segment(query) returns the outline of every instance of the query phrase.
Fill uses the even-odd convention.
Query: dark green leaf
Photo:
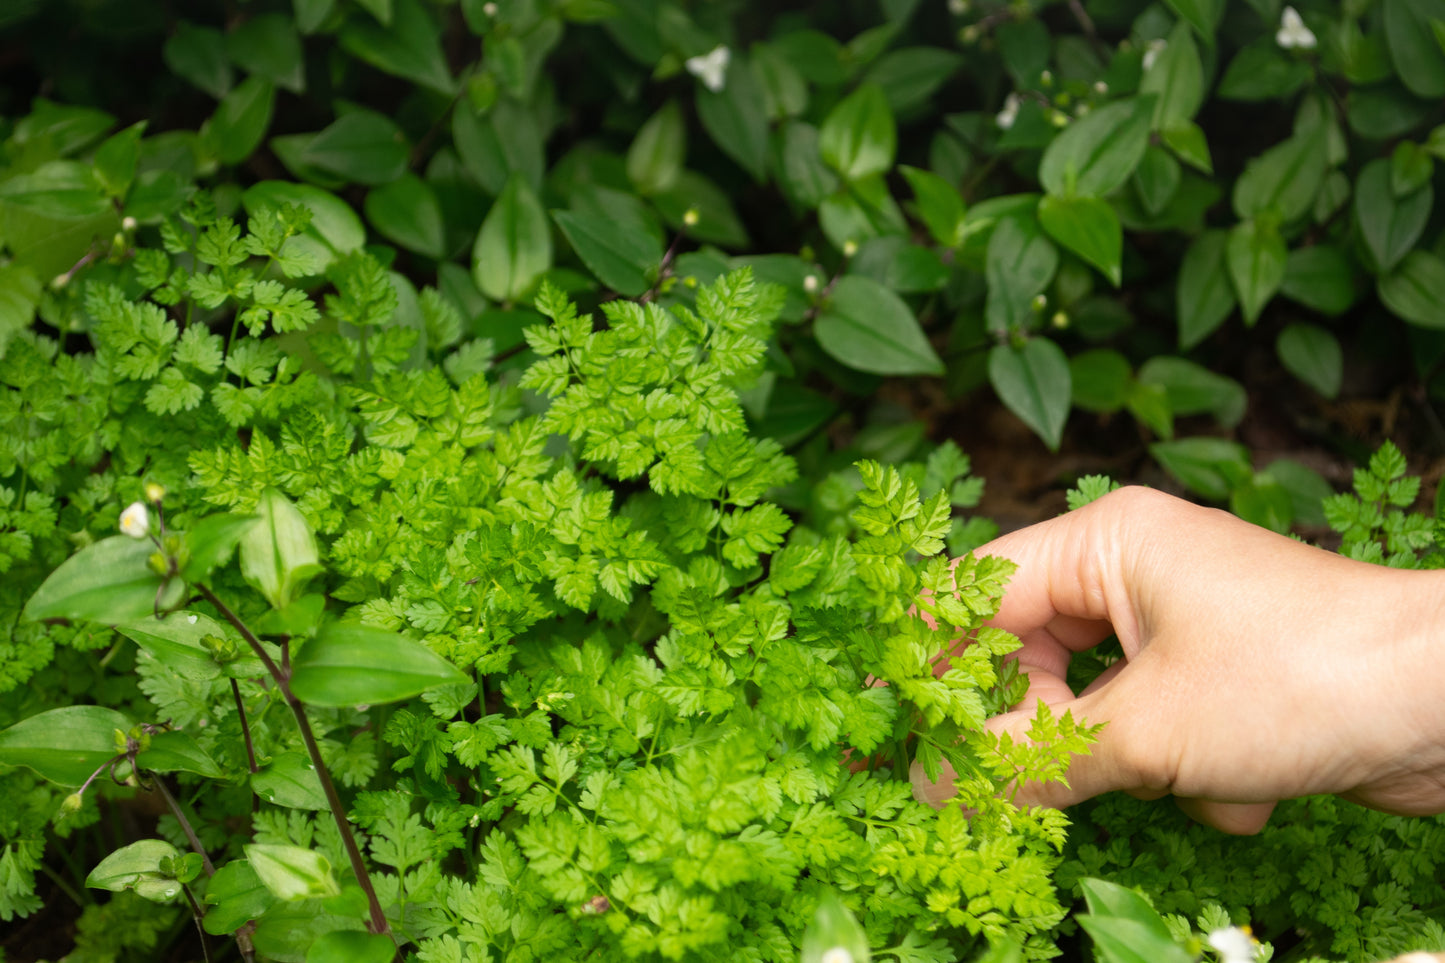
[[[1166,45],[1140,80],[1139,93],[1156,95],[1152,124],[1155,130],[1167,130],[1191,121],[1203,102],[1204,88],[1204,74],[1199,52],[1186,21],[1181,20],[1168,35]]]
[[[0,766],[25,766],[49,781],[66,786],[81,786],[100,767],[117,755],[114,732],[128,732],[133,725],[131,720],[115,710],[95,705],[76,705],[50,710],[22,720],[0,732]]]
[[[337,0],[293,0],[297,28],[303,34],[312,34],[326,21],[335,7]]]
[[[672,187],[654,195],[651,199],[669,226],[678,231],[685,231],[690,237],[731,248],[746,248],[749,242],[747,232],[727,193],[717,185],[703,176],[692,171],[683,171]],[[689,211],[697,217],[695,223],[689,223]]]
[[[988,287],[986,313],[989,327],[995,331],[1006,332],[1027,330],[1033,318],[1032,300],[1045,289],[1053,277],[1059,261],[1057,249],[1030,219],[1008,218],[995,227],[989,240],[985,267]]]
[[[318,937],[308,950],[305,959],[305,963],[387,963],[396,956],[396,945],[392,938],[386,935],[353,930],[333,930]]]
[[[1385,37],[1395,70],[1406,87],[1417,96],[1434,99],[1445,97],[1445,54],[1436,38],[1431,21],[1445,20],[1445,0],[1383,0],[1381,9]]]
[[[647,291],[660,264],[662,252],[655,239],[646,232],[631,225],[618,225],[601,215],[568,211],[553,211],[552,216],[577,254],[602,283],[618,293],[630,297],[638,297]]]
[[[907,305],[893,292],[872,280],[852,275],[839,279],[826,306],[816,321],[815,332],[819,345],[833,357],[858,370],[887,375],[943,374],[943,365]]]
[[[1233,427],[1243,418],[1247,404],[1247,397],[1244,387],[1237,382],[1186,359],[1159,355],[1147,360],[1138,372],[1139,383],[1147,385],[1157,385],[1163,389],[1172,414],[1185,416],[1210,412],[1224,427]]]
[[[1391,157],[1391,188],[1396,197],[1401,198],[1413,193],[1431,181],[1434,170],[1434,160],[1426,149],[1411,141],[1402,141],[1396,145]]]
[[[1085,196],[1063,197],[1048,195],[1041,199],[1038,209],[1038,221],[1052,238],[1098,269],[1117,287],[1121,284],[1122,229],[1117,215],[1108,203],[1098,198]]]
[[[1252,477],[1252,473],[1247,450],[1242,445],[1219,438],[1198,437],[1150,444],[1150,452],[1162,466],[1190,489],[1207,498],[1218,501],[1224,500],[1237,479]]]
[[[452,135],[458,153],[466,169],[487,193],[495,196],[502,191],[512,173],[521,173],[534,191],[540,191],[545,170],[542,135],[533,111],[506,99],[484,116],[478,116],[462,102],[452,112]]]
[[[1389,273],[1411,250],[1422,234],[1429,219],[1433,203],[1433,188],[1428,184],[1407,197],[1397,198],[1391,187],[1391,169],[1389,159],[1379,158],[1364,166],[1357,179],[1354,200],[1354,215],[1371,262],[1372,271],[1382,274]]]
[[[1036,337],[1030,339],[1021,347],[997,345],[990,350],[988,368],[990,382],[1005,405],[1037,434],[1052,451],[1057,451],[1070,406],[1072,388],[1069,364],[1062,350],[1052,340]]]
[[[196,744],[192,738],[183,731],[160,731],[151,736],[149,746],[137,755],[136,762],[139,768],[159,773],[190,772],[209,778],[221,778],[223,774],[214,759]]]
[[[1056,195],[1083,195],[1106,196],[1126,182],[1142,158],[1148,142],[1155,101],[1151,94],[1110,103],[1071,123],[1045,150],[1039,169],[1039,179],[1048,193]]]
[[[1378,279],[1377,290],[1380,299],[1391,312],[1411,323],[1426,328],[1445,329],[1445,260],[1428,251],[1415,250],[1409,252],[1394,271]]]
[[[945,247],[955,247],[962,241],[961,232],[965,215],[965,205],[957,187],[935,173],[902,164],[899,169],[914,192],[916,210],[936,242]]]
[[[248,158],[265,137],[271,121],[275,98],[275,89],[271,82],[253,75],[229,92],[218,106],[206,130],[217,157],[223,164],[234,165]]]
[[[201,681],[213,679],[221,675],[221,666],[202,641],[209,636],[225,639],[231,634],[219,623],[203,613],[178,611],[170,613],[163,619],[152,617],[116,625],[116,629],[163,665],[183,678]]]
[[[629,178],[640,194],[649,195],[665,191],[674,186],[683,170],[686,148],[686,128],[677,101],[670,100],[640,128],[627,154],[627,172]]]
[[[1279,291],[1288,298],[1327,315],[1338,315],[1349,309],[1356,301],[1355,265],[1337,246],[1323,243],[1290,251],[1287,259],[1285,275]]]
[[[962,66],[964,59],[958,52],[929,46],[920,46],[893,50],[883,55],[864,76],[862,84],[878,86],[894,114],[902,113],[920,106]]]
[[[892,166],[897,147],[897,133],[892,112],[881,89],[872,85],[863,85],[833,108],[824,122],[819,135],[819,147],[823,160],[846,180],[857,180],[872,175],[886,173]]]
[[[1426,121],[1439,105],[1434,99],[1427,101],[1416,98],[1397,83],[1384,83],[1350,90],[1347,96],[1346,115],[1350,127],[1363,137],[1374,140],[1387,140],[1404,135]]]
[[[1201,128],[1190,122],[1166,128],[1161,134],[1163,141],[1175,154],[1179,159],[1206,174],[1212,174],[1212,160],[1207,141]]]
[[[1256,101],[1283,99],[1291,95],[1310,80],[1311,72],[1307,63],[1290,57],[1280,51],[1274,37],[1270,35],[1242,48],[1231,61],[1216,90],[1217,96],[1225,100]]]
[[[1264,213],[1271,213],[1285,223],[1296,220],[1310,211],[1320,187],[1326,170],[1325,133],[1323,126],[1317,125],[1294,136],[1251,160],[1235,183],[1232,197],[1234,210],[1241,219],[1248,219]]]
[[[275,902],[275,898],[259,879],[247,860],[234,859],[219,868],[209,882],[206,891],[207,909],[202,921],[206,932],[212,935],[225,935],[233,932],[249,921],[260,917]]]
[[[380,114],[366,110],[356,110],[344,115],[315,136],[304,151],[303,161],[350,181],[372,186],[383,184],[397,179],[407,170],[408,150],[404,136],[394,122]]]
[[[1285,326],[1277,341],[1276,346],[1280,360],[1286,369],[1327,398],[1332,398],[1337,395],[1341,384],[1343,369],[1342,351],[1339,342],[1332,333],[1315,325],[1296,323]]]
[[[305,76],[301,42],[292,18],[278,12],[251,17],[226,36],[226,50],[231,60],[248,72],[262,77],[281,87],[300,94],[305,88]]]
[[[1166,5],[1192,27],[1207,45],[1213,46],[1215,31],[1224,8],[1224,0],[1166,0]]]
[[[1156,217],[1163,213],[1174,198],[1180,185],[1181,169],[1177,160],[1161,148],[1151,145],[1146,151],[1134,175],[1132,183],[1142,206],[1150,215]]]
[[[737,162],[758,182],[767,178],[769,145],[768,140],[769,131],[767,108],[763,92],[749,63],[736,57],[728,67],[726,86],[715,92],[699,85],[696,96],[696,105],[699,118],[717,148]]]
[[[391,24],[387,25],[356,17],[349,18],[338,38],[341,46],[356,57],[388,73],[411,80],[444,94],[451,95],[455,87],[440,43],[437,25],[419,0],[396,0]]]
[[[447,253],[444,219],[439,201],[430,185],[414,175],[408,173],[367,193],[363,206],[367,219],[378,232],[402,247],[436,260],[442,259]]]
[[[228,563],[239,541],[257,520],[254,515],[218,514],[204,518],[192,526],[186,537],[187,558],[181,569],[181,574],[186,580],[194,583],[206,580],[214,569]]]
[[[26,618],[36,620],[60,618],[109,624],[134,621],[153,613],[162,579],[149,567],[148,558],[157,550],[149,540],[117,535],[92,544],[69,558],[52,572],[27,603],[24,612]]]
[[[791,121],[782,128],[782,153],[780,175],[781,185],[794,202],[805,208],[815,208],[839,187],[837,175],[823,163],[819,145],[818,129],[802,121]]]
[[[143,121],[127,128],[108,138],[97,150],[94,160],[95,174],[109,196],[124,199],[135,177],[141,137],[147,123]]]
[[[1253,325],[1267,303],[1271,300],[1283,281],[1287,256],[1287,248],[1277,229],[1267,222],[1245,221],[1231,230],[1226,243],[1226,262],[1246,325]]]
[[[1072,402],[1075,406],[1098,413],[1111,413],[1122,408],[1127,401],[1133,384],[1133,372],[1128,360],[1120,353],[1111,349],[1093,349],[1077,355],[1069,360]]]
[[[468,677],[425,645],[390,631],[354,623],[332,623],[323,627],[314,639],[307,643],[293,663],[292,689],[300,699],[312,705],[335,707],[387,703],[409,698],[435,686],[467,682]]]
[[[493,206],[479,232],[473,248],[473,275],[481,292],[496,301],[509,302],[522,298],[552,264],[553,255],[550,228],[541,204],[521,176],[514,174],[506,187]]]
[[[232,85],[232,72],[225,51],[225,39],[220,31],[205,27],[198,27],[185,20],[180,20],[174,33],[164,44],[163,57],[167,66],[175,73],[218,100],[226,96]]]
[[[328,803],[319,777],[306,752],[286,752],[278,755],[259,771],[251,776],[252,790],[262,799],[282,807],[312,811],[327,809]]]

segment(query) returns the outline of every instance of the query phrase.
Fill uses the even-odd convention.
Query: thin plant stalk
[[[303,704],[290,689],[288,672],[277,665],[245,623],[206,586],[197,584],[195,588],[242,636],[266,668],[292,712],[327,800],[355,875],[368,901],[369,913],[368,929],[371,933],[392,936],[373,884],[356,842],[339,796],[322,756]]]

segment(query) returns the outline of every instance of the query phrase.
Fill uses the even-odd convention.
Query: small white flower
[[[1106,94],[1109,89],[1108,84],[1102,80],[1094,82],[1093,88],[1094,92],[1101,95]]]
[[[1142,63],[1142,68],[1146,72],[1152,69],[1158,58],[1167,47],[1167,41],[1164,39],[1156,39],[1149,42],[1144,53]]]
[[[948,0],[947,9],[954,16],[963,16],[968,12],[970,5],[968,0]]]
[[[198,621],[198,615],[192,614],[187,617],[188,624],[195,625]]]
[[[855,240],[849,239],[844,242],[842,249],[842,253],[845,258],[851,258],[857,254],[858,249],[858,245]]]
[[[1256,963],[1258,944],[1247,928],[1237,927],[1229,927],[1212,931],[1207,937],[1207,943],[1220,954],[1220,963]]]
[[[854,963],[854,958],[849,950],[840,946],[835,946],[825,951],[820,959],[820,963]]]
[[[1021,103],[1020,99],[1016,93],[1010,93],[1006,99],[1002,108],[995,118],[997,126],[1004,131],[1010,129],[1016,121]]]
[[[817,276],[809,273],[803,280],[803,285],[804,291],[808,294],[815,294],[819,288],[819,281]]]
[[[498,7],[496,3],[492,2],[488,2],[483,5],[483,13],[490,18],[495,18],[498,12]]]
[[[1291,6],[1286,6],[1282,13],[1280,29],[1276,32],[1276,40],[1279,46],[1286,49],[1312,50],[1317,46],[1317,39],[1313,32],[1307,27],[1298,12]]]
[[[134,231],[138,225],[137,219],[132,216],[125,216],[122,221],[122,230],[129,232]]]
[[[149,534],[149,519],[148,508],[144,502],[137,501],[128,506],[122,513],[119,520],[119,528],[121,532],[134,538],[143,539]]]
[[[719,45],[707,54],[693,57],[685,61],[685,66],[688,72],[699,78],[706,87],[714,93],[722,91],[725,85],[727,68],[730,60],[730,49],[724,45]]]

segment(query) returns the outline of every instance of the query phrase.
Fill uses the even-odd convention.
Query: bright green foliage
[[[1393,443],[1387,442],[1371,457],[1368,467],[1356,468],[1353,481],[1354,494],[1342,493],[1324,500],[1324,511],[1330,526],[1343,537],[1340,552],[1352,558],[1403,568],[1438,568],[1445,564],[1445,531],[1438,518],[1408,511],[1418,500],[1421,484],[1420,478],[1406,475],[1406,460]]]
[[[260,211],[246,231],[198,206],[167,230],[172,253],[194,252],[194,271],[143,256],[107,281],[87,282],[71,309],[96,318],[94,355],[35,354],[86,367],[98,415],[118,406],[139,423],[116,426],[107,519],[139,491],[119,468],[142,456],[165,485],[166,530],[156,535],[177,569],[146,570],[151,545],[114,536],[133,551],[98,575],[63,566],[36,596],[44,614],[97,614],[95,579],[148,590],[126,628],[143,699],[128,702],[136,718],[166,720],[177,732],[128,736],[159,747],[138,757],[186,782],[214,773],[230,800],[261,799],[251,834],[218,835],[221,802],[196,813],[217,862],[226,866],[206,927],[221,936],[257,915],[257,951],[284,955],[304,901],[345,895],[345,853],[302,743],[254,677],[288,637],[290,678],[361,830],[382,909],[423,959],[452,959],[464,943],[513,959],[790,958],[827,887],[839,889],[875,947],[903,945],[915,960],[954,960],[981,940],[1014,939],[1032,959],[1053,953],[1048,932],[1065,914],[1049,881],[1067,825],[1058,813],[1019,811],[1005,790],[1028,779],[1059,779],[1070,754],[1085,751],[1093,730],[1042,712],[1026,745],[982,733],[984,719],[1021,699],[1026,683],[1006,657],[1018,640],[982,623],[995,613],[1012,565],[968,554],[952,567],[941,552],[958,530],[953,506],[975,504],[980,490],[956,446],[896,467],[865,460],[825,484],[847,494],[815,525],[800,523],[769,495],[797,478],[797,465],[774,440],[752,433],[738,394],[758,381],[782,293],[744,268],[662,303],[608,302],[599,321],[544,281],[525,372],[447,377],[448,361],[466,350],[452,304],[432,290],[416,296],[365,253],[334,260],[322,310],[304,289],[262,278],[306,225],[293,208]],[[120,852],[95,879],[169,900],[182,876],[172,837]],[[177,579],[204,580],[233,603],[266,642],[254,652],[202,601],[160,623],[143,616]],[[915,802],[907,774],[915,759],[935,776],[944,760],[954,767],[973,820]],[[311,305],[313,362],[296,364],[289,324],[257,312],[257,290],[269,282],[281,291],[267,302]],[[27,910],[37,844],[21,824],[8,828],[11,913]],[[260,771],[250,776],[234,699],[245,704]],[[310,935],[356,925],[338,908],[308,923]],[[235,328],[228,340],[210,332],[198,313],[224,309]],[[155,400],[168,375],[194,388],[177,403]],[[401,321],[407,299],[432,319],[420,330]],[[400,699],[423,696],[386,710],[344,707]]]

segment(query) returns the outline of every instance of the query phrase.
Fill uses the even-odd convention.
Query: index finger
[[[1098,644],[1114,632],[1134,640],[1138,634],[1133,609],[1121,578],[1118,500],[1108,496],[1076,511],[1006,534],[975,550],[978,556],[992,555],[1011,559],[1018,567],[1004,592],[999,611],[989,624],[1018,635],[1024,644],[1019,656],[1021,664],[1063,678],[1072,655]]]

